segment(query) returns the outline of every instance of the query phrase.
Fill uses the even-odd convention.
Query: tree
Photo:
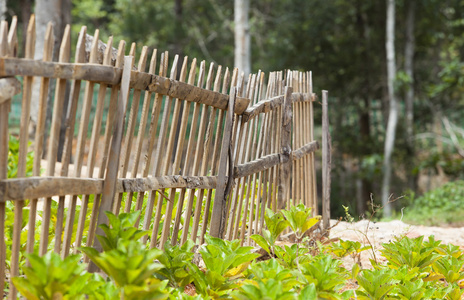
[[[389,107],[388,121],[386,134],[384,152],[383,172],[382,191],[382,204],[384,208],[384,216],[390,217],[392,212],[391,204],[389,203],[389,199],[392,170],[392,163],[391,159],[394,148],[396,128],[398,119],[398,106],[394,90],[394,83],[396,74],[395,51],[395,0],[387,0],[386,36],[387,70],[387,83]]]
[[[247,76],[251,71],[251,56],[250,35],[250,31],[248,18],[250,5],[249,0],[235,0],[234,2],[235,40],[235,46],[234,55],[235,61],[234,65]]]

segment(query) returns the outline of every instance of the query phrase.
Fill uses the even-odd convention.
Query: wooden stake
[[[322,140],[322,153],[323,151],[322,160],[323,158],[322,167],[322,183],[323,187],[322,206],[323,206],[322,210],[323,226],[324,234],[329,235],[328,229],[330,226],[330,203],[331,169],[331,138],[329,128],[328,103],[328,92],[324,90],[322,93],[322,110],[323,114],[322,119],[322,133],[323,131]]]

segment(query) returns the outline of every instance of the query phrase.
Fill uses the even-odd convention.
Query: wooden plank
[[[323,187],[322,194],[322,210],[323,228],[324,234],[329,234],[330,222],[330,203],[331,181],[331,138],[329,128],[328,103],[328,92],[324,90],[322,92],[322,133],[323,131],[322,138],[322,183]]]
[[[61,176],[68,176],[69,169],[69,165],[71,161],[72,151],[72,147],[74,136],[75,125],[78,103],[80,95],[81,81],[79,80],[74,80],[71,86],[69,103],[70,102],[67,113],[65,123],[66,132],[65,133],[65,139],[63,148],[62,163]],[[63,244],[61,256],[63,258],[68,255],[71,243],[71,239],[73,234],[73,229],[76,207],[77,197],[72,197],[70,206],[68,210],[63,239]],[[85,42],[86,28],[85,26],[81,28],[76,48],[75,59],[77,63],[85,61]]]
[[[203,154],[200,171],[199,175],[207,175],[209,168],[209,164],[211,160],[210,152],[213,141],[213,130],[215,124],[216,118],[217,109],[213,108],[210,113],[208,125],[204,139]],[[197,242],[197,236],[199,227],[203,204],[204,194],[205,190],[199,190],[197,195],[197,200],[192,227],[191,239],[195,242]],[[215,82],[213,88],[214,91],[219,92],[220,88],[220,81],[222,77],[222,66],[219,66],[216,75]],[[203,213],[203,218],[208,218],[210,203],[206,197],[205,209],[209,209]],[[210,84],[208,84],[208,89]],[[212,81],[212,75],[211,78]]]
[[[292,115],[290,97],[292,92],[292,88],[287,86],[285,89],[285,95],[284,104],[282,108],[281,143],[281,151],[282,157],[286,156],[289,158],[288,162],[282,164],[280,171],[279,181],[278,186],[278,193],[277,204],[279,210],[285,208],[287,197],[286,199],[288,188],[289,190],[288,181],[289,177],[290,179],[291,167],[291,148],[290,141],[291,135]]]
[[[115,67],[92,64],[78,63],[67,63],[38,61],[31,59],[5,58],[0,58],[0,77],[9,77],[18,75],[23,76],[30,76],[50,78],[56,78],[91,81],[111,85],[119,84],[121,80],[121,70]],[[173,98],[178,98],[215,107],[223,110],[227,110],[228,102],[227,95],[193,86],[179,81],[161,76],[136,71],[132,71],[131,88],[142,90],[147,90],[169,96]],[[245,98],[237,98],[237,104],[234,112],[241,115],[248,107],[250,100]]]
[[[8,145],[9,141],[8,122],[8,117],[11,104],[10,100],[0,103],[0,179],[4,179],[7,178],[8,170],[8,153],[9,149]],[[5,284],[6,266],[6,255],[5,232],[5,221],[6,207],[5,203],[0,203],[0,291],[3,292]],[[4,56],[8,55],[8,40],[7,42],[8,25],[6,21],[2,21],[0,29],[0,56]],[[12,271],[17,274],[17,265]],[[10,280],[10,289],[15,290],[12,286]],[[15,213],[15,222],[17,218]],[[22,207],[20,207],[21,211],[22,213]]]
[[[26,155],[29,141],[29,127],[31,104],[31,98],[33,78],[31,77],[23,77],[23,92],[20,127],[20,148],[19,153],[25,153],[19,155],[20,159],[25,160]],[[31,253],[34,251],[35,237],[35,224],[37,212],[36,209],[38,199],[32,199],[30,202],[30,209],[28,225],[28,233],[26,249],[26,253]],[[26,45],[25,54],[26,58],[32,59],[34,56],[36,32],[35,27],[35,16],[31,15],[28,26],[26,36]],[[33,170],[36,174],[41,170]],[[29,260],[25,263],[29,266]]]
[[[89,160],[87,165],[88,169],[88,177],[93,177],[94,169],[96,162],[96,151],[99,146],[102,117],[104,104],[108,87],[107,85],[101,83],[99,91],[96,108],[89,153]],[[107,119],[104,137],[104,144],[101,163],[98,178],[104,178],[108,156],[112,130],[114,121],[114,117],[117,107],[117,97],[120,86],[113,86],[111,89],[110,101],[108,109]],[[92,209],[87,238],[87,246],[92,246],[95,234],[101,197],[101,193],[96,193],[94,197]],[[103,57],[102,63],[105,65],[112,65],[112,47],[113,39],[111,36],[108,41],[106,50]],[[122,67],[123,63],[123,58],[125,47],[125,42],[121,41],[118,47],[115,64],[116,67]],[[80,219],[85,219],[87,211],[87,205],[89,200],[88,195],[84,195],[81,207]],[[79,234],[75,245],[81,245],[81,234]],[[84,226],[78,226],[79,233],[83,231]],[[84,262],[88,262],[86,256]],[[81,224],[85,225],[85,221]]]
[[[232,172],[233,163],[233,158],[229,156],[232,154],[231,149],[231,134],[234,122],[234,114],[233,110],[229,110],[226,119],[220,157],[218,173],[218,185],[216,189],[211,219],[210,236],[223,238],[222,237],[224,233],[225,225],[225,219],[227,211],[225,210],[228,193],[227,185],[232,183],[230,176],[229,177],[230,181],[226,184],[219,184],[225,181],[227,169],[229,166],[229,172]],[[229,100],[229,107],[235,107],[236,87],[231,89]],[[231,161],[232,165],[229,165]]]
[[[179,146],[180,152],[177,154],[173,169],[173,173],[176,173],[180,167],[182,159],[182,154],[183,146],[186,136],[190,112],[191,102],[186,102],[183,111],[182,121],[181,126],[179,130],[179,142]],[[176,214],[172,231],[171,245],[177,244],[178,240],[178,233],[180,228],[182,216],[182,209],[184,204],[186,189],[181,189],[180,191]],[[194,58],[191,64],[188,81],[189,84],[194,84],[196,72],[196,58]],[[185,174],[185,167],[183,170],[178,171]],[[188,146],[187,147],[187,151],[189,151]],[[189,142],[188,145],[192,145]]]
[[[212,159],[211,174],[217,174],[220,155],[221,134],[224,122],[225,115],[225,111],[220,110],[219,113],[219,117],[217,123],[216,131],[216,136],[213,150]],[[209,215],[212,197],[213,190],[208,190],[207,193],[202,226],[202,231],[200,234],[200,244],[203,244],[207,229],[210,217]],[[223,81],[222,90],[222,94],[227,94],[229,89],[230,79],[230,73],[228,68],[226,68]],[[217,77],[218,80],[215,84],[215,90],[219,91],[219,82],[220,78]],[[237,71],[233,75],[232,81],[236,81]],[[237,128],[236,126],[233,136],[235,138]]]
[[[55,165],[57,158],[57,154],[61,124],[64,101],[66,86],[66,79],[60,79],[57,83],[55,92],[55,96],[49,141],[47,163],[46,176],[53,176],[55,173]],[[65,199],[63,197],[59,199],[55,232],[55,240],[54,251],[60,254],[62,233],[63,228]],[[70,25],[67,25],[64,32],[61,47],[60,45],[59,61],[64,62],[69,61],[70,57],[71,46]]]
[[[196,150],[195,157],[198,153],[199,156],[199,149],[195,147],[195,136],[201,136],[201,125],[199,125],[199,117],[201,105],[200,103],[195,103],[191,124],[190,131],[187,148],[183,174],[187,174],[190,175],[194,174],[198,171],[199,165],[198,163],[194,164],[192,168],[190,168],[191,162],[196,160],[192,156]],[[195,192],[194,190],[190,189],[187,195],[187,206],[185,210],[184,217],[184,227],[182,231],[181,244],[184,244],[188,237],[190,220],[192,211]],[[197,83],[197,87],[203,87],[204,83],[205,71],[205,61],[201,61],[199,73]]]
[[[180,161],[179,156],[182,155],[181,151],[183,147],[184,138],[179,135],[176,137],[177,130],[181,124],[179,124],[179,119],[181,123],[185,123],[183,116],[184,111],[181,112],[182,100],[176,98],[172,119],[166,153],[166,157],[164,161],[164,167],[163,174],[168,174],[170,168],[171,156],[176,155],[174,164],[171,169],[174,172],[180,168]],[[171,225],[173,208],[177,189],[170,189],[167,203],[166,204],[166,210],[163,229],[160,240],[161,249],[167,241],[171,231]],[[187,64],[188,58],[184,56],[184,60],[182,64],[180,76],[180,81],[185,81],[187,73]],[[177,209],[182,211],[182,207],[177,203]],[[177,144],[174,152],[174,144]],[[175,64],[174,66],[177,68],[177,64]]]
[[[134,60],[134,56],[129,56],[124,58],[124,64],[120,95],[118,103],[118,109],[115,118],[117,121],[114,125],[113,137],[109,156],[107,172],[105,179],[99,211],[97,224],[107,224],[108,220],[105,212],[111,210],[112,202],[115,196],[118,170],[119,166],[122,138],[125,120],[124,113],[124,109],[128,101],[130,89],[129,82],[130,84],[130,73]],[[94,248],[101,253],[102,247],[98,239],[96,237],[94,243]],[[96,272],[98,269],[95,264],[91,263],[89,266],[89,272]],[[102,235],[105,234],[101,228],[97,227],[96,233]]]
[[[86,82],[79,126],[79,130],[77,138],[74,171],[74,177],[81,177],[82,166],[84,162],[85,144],[88,135],[89,121],[93,98],[93,94],[95,83],[93,82]],[[66,238],[64,241],[62,256],[65,257],[69,252],[71,244],[72,233],[76,208],[77,196],[73,196],[71,200],[71,206],[69,210],[65,233]],[[81,242],[85,223],[88,204],[88,196],[82,199],[76,234],[76,243],[75,241],[76,248],[81,246]],[[97,63],[99,30],[97,29],[94,34],[94,38],[92,45],[89,61],[92,65]],[[83,45],[79,46],[85,46],[85,40]],[[75,119],[75,115],[71,117]],[[80,53],[83,50],[79,50]]]
[[[42,78],[41,83],[39,97],[39,114],[37,119],[36,134],[34,152],[35,158],[34,162],[36,170],[40,170],[40,163],[43,151],[43,146],[45,134],[46,116],[50,78]],[[49,228],[51,216],[51,199],[44,199],[44,207],[42,219],[42,224],[39,248],[39,255],[43,255],[47,252],[49,232]],[[52,57],[54,42],[53,26],[50,21],[47,26],[44,44],[44,50],[43,61],[51,61]]]

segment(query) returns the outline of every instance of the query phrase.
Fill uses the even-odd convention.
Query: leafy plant
[[[267,229],[262,229],[262,235],[255,234],[250,237],[267,252],[272,256],[273,256],[275,252],[274,248],[277,239],[284,230],[289,226],[289,222],[286,220],[281,212],[275,213],[270,209],[266,207],[266,213],[264,217]]]
[[[448,283],[457,283],[464,279],[464,260],[460,261],[454,257],[446,256],[448,257],[444,257],[432,263],[433,270],[444,277]]]
[[[85,299],[83,292],[90,275],[84,271],[85,265],[79,264],[80,255],[71,255],[62,260],[59,255],[53,252],[48,252],[41,257],[33,253],[29,254],[25,254],[30,263],[31,267],[23,267],[22,269],[26,277],[16,277],[12,279],[15,286],[22,295],[28,299]]]
[[[307,208],[302,204],[295,206],[292,205],[289,210],[282,210],[282,212],[289,223],[290,227],[294,232],[296,237],[297,243],[300,243],[303,237],[307,230],[308,230],[319,222],[322,216],[311,217],[311,208]]]
[[[359,265],[361,265],[361,252],[373,248],[370,246],[362,246],[361,242],[356,241],[344,240],[340,239],[337,243],[332,243],[328,248],[329,251],[336,256],[341,258],[346,256],[349,255],[352,257],[353,261],[357,263]]]
[[[141,211],[137,211],[132,213],[122,213],[117,216],[108,211],[104,213],[108,216],[109,226],[103,223],[99,226],[104,232],[106,236],[97,235],[97,237],[100,242],[102,246],[104,251],[108,251],[117,248],[120,240],[133,241],[139,240],[143,236],[149,232],[147,231],[143,231],[138,229],[134,227],[140,215]]]
[[[358,299],[365,300],[374,300],[393,299],[388,296],[390,292],[394,289],[398,281],[393,279],[395,270],[391,269],[369,270],[365,269],[357,276],[358,284],[364,289],[356,291]]]
[[[191,251],[194,246],[194,241],[188,240],[181,246],[177,245],[173,246],[168,242],[165,244],[163,252],[158,258],[159,262],[165,266],[156,272],[163,278],[169,280],[170,285],[175,288],[179,287],[182,288],[193,281],[193,275],[191,275],[192,271],[190,267],[191,263],[194,253]]]
[[[228,289],[235,287],[234,280],[244,275],[241,275],[246,269],[251,261],[258,257],[260,254],[250,252],[253,247],[244,247],[240,246],[240,240],[228,241],[208,236],[206,238],[207,244],[200,247],[200,253],[207,269],[203,272],[197,267],[192,264],[192,273],[194,277],[194,281],[197,291],[204,296],[218,297],[227,292]]]
[[[418,267],[421,273],[422,272],[429,270],[431,265],[441,257],[435,252],[436,246],[428,246],[423,244],[423,236],[413,239],[406,237],[399,238],[395,241],[391,243],[383,244],[384,249],[380,250],[384,257],[388,259],[388,265],[393,269],[397,269],[406,264],[410,269]]]
[[[341,261],[333,258],[328,255],[321,255],[310,262],[306,262],[300,266],[302,273],[308,284],[314,283],[319,297],[323,298],[328,297],[339,289],[344,283],[348,277],[348,275],[345,270],[340,267]]]
[[[275,251],[276,255],[280,260],[283,265],[288,268],[292,269],[297,267],[299,262],[301,263],[310,259],[310,258],[304,254],[308,253],[308,248],[299,248],[298,244],[294,244],[290,246],[284,244],[284,248],[279,246],[275,246]]]

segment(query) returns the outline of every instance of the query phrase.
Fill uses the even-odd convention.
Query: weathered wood
[[[191,102],[186,102],[183,108],[183,114],[181,118],[182,121],[179,130],[179,142],[178,148],[181,152],[178,151],[175,159],[173,167],[173,173],[177,172],[181,165],[182,158],[181,151],[182,152],[187,130],[188,122],[188,117],[190,113]],[[172,229],[172,233],[171,244],[173,245],[177,244],[178,240],[178,234],[181,223],[182,214],[182,210],[184,203],[186,189],[181,189],[178,200],[178,207],[174,221],[174,225]],[[196,58],[194,58],[191,64],[188,81],[189,84],[194,84],[196,72]],[[185,167],[183,172],[185,175]],[[179,174],[183,171],[179,170]]]
[[[130,89],[130,71],[134,61],[134,56],[129,56],[124,59],[123,75],[118,103],[117,113],[115,117],[116,122],[113,127],[113,135],[108,162],[108,166],[103,188],[100,205],[97,224],[105,224],[109,221],[105,213],[106,212],[111,210],[116,191],[117,176],[118,172],[120,157],[122,138],[125,120],[124,113],[124,109],[128,101]],[[94,248],[98,251],[102,251],[102,247],[98,239],[96,237],[94,243]],[[95,264],[91,263],[88,270],[95,273],[98,269]],[[101,228],[97,227],[96,233],[101,235],[105,234]]]
[[[74,177],[81,177],[82,167],[84,162],[85,148],[88,132],[91,108],[92,106],[95,82],[86,82],[86,83],[82,108],[76,147]],[[89,197],[84,197],[82,202],[78,220],[76,236],[76,246],[80,248],[84,229],[88,205]],[[93,42],[89,61],[92,65],[97,63],[98,49],[98,44],[99,30],[97,29],[94,34],[95,39]],[[77,200],[76,196],[73,196],[71,206],[74,211],[75,209],[75,204]],[[68,251],[67,246],[71,245],[65,244],[64,254]],[[73,215],[72,221],[74,221],[74,217]],[[72,222],[68,224],[72,226]],[[68,228],[72,230],[72,227]],[[68,238],[72,238],[69,235]]]
[[[282,157],[286,156],[290,158],[291,156],[291,148],[290,143],[291,135],[292,115],[290,98],[292,92],[292,88],[287,86],[285,89],[285,95],[284,104],[282,108],[281,145],[281,151]],[[285,208],[287,198],[287,194],[289,189],[288,182],[290,178],[291,170],[291,161],[289,158],[289,161],[281,165],[280,172],[278,187],[278,197],[277,201],[278,209]]]
[[[323,131],[322,138],[322,187],[323,185],[322,194],[322,209],[323,229],[325,234],[328,234],[327,230],[329,229],[330,225],[330,208],[331,174],[331,138],[329,128],[328,103],[328,91],[322,91],[322,133]]]
[[[218,184],[215,195],[211,219],[210,235],[214,237],[222,237],[224,233],[226,211],[225,210],[227,198],[228,197],[227,184],[220,184],[224,182],[227,175],[227,170],[229,162],[233,159],[231,156],[231,137],[234,121],[234,112],[229,109],[226,119],[226,123],[224,129],[224,133],[221,150],[218,173]],[[233,87],[230,92],[229,107],[235,107],[236,88]]]
[[[0,105],[21,92],[21,84],[18,79],[14,77],[10,77],[8,78],[4,78],[0,79]]]
[[[69,63],[38,61],[30,59],[6,58],[0,58],[0,78],[4,77],[19,76],[33,76],[38,77],[83,80],[101,83],[111,85],[119,84],[121,80],[121,69],[116,68],[111,66],[97,65],[97,60],[93,63],[88,64],[82,63]],[[193,86],[176,80],[160,76],[137,71],[132,71],[131,80],[132,83],[131,88],[141,90],[147,90],[169,96],[173,98],[178,98],[211,106],[227,111],[228,103],[228,99],[227,95]],[[241,115],[247,108],[251,100],[244,98],[237,98],[237,104],[234,112]]]
[[[7,100],[0,104],[0,179],[4,179],[7,178],[8,168],[8,153],[9,149],[8,144],[9,139],[8,128],[8,116],[10,109],[11,101]],[[6,207],[5,203],[0,203],[0,291],[4,291],[6,268],[6,255],[5,232],[5,221]],[[7,33],[7,25],[6,21],[2,21],[0,29],[0,56],[4,56],[8,55],[7,48],[8,50]],[[10,280],[10,290],[12,286]],[[18,252],[17,256],[19,256]],[[15,269],[16,272],[17,267]]]
[[[104,179],[100,178],[82,178],[74,177],[34,176],[26,178],[19,178],[4,180],[0,180],[0,204],[9,201],[18,201],[27,199],[68,195],[80,195],[101,194],[103,191],[103,185]],[[197,176],[165,175],[167,176],[140,178],[136,178],[118,179],[115,189],[116,192],[144,192],[154,190],[167,188],[208,189],[215,189],[217,182],[217,176]]]
[[[270,154],[255,160],[239,165],[234,167],[234,178],[238,178],[245,177],[258,173],[280,164],[285,163],[289,161],[289,157],[281,154]]]
[[[69,105],[66,117],[65,126],[66,130],[65,135],[65,140],[63,148],[62,163],[61,176],[68,176],[72,153],[72,148],[74,137],[75,124],[79,98],[80,98],[81,80],[76,80],[72,82],[69,98],[70,105]],[[69,252],[73,233],[73,228],[76,209],[77,197],[72,197],[70,206],[68,210],[63,239],[63,244],[61,256],[63,258],[67,256]],[[79,38],[77,42],[75,57],[75,62],[79,63],[85,61],[85,48],[84,44],[85,42],[84,38],[86,33],[86,28],[84,25],[80,31]],[[79,235],[77,233],[77,239],[79,239]]]
[[[268,99],[262,100],[252,106],[247,108],[243,113],[243,117],[245,122],[247,122],[261,113],[266,113],[282,105],[285,95],[277,96]],[[291,97],[293,103],[303,102],[314,101],[314,96],[310,96],[305,93],[292,93]]]
[[[55,175],[55,168],[57,157],[59,138],[61,126],[62,114],[64,102],[66,86],[66,79],[61,79],[57,81],[51,126],[48,150],[46,175],[51,176]],[[58,204],[56,225],[55,230],[55,240],[54,251],[60,254],[62,233],[63,228],[65,199],[61,197]],[[69,61],[70,57],[71,46],[70,25],[67,25],[64,32],[60,48],[59,59],[60,62],[65,62]]]
[[[48,98],[50,78],[42,78],[41,83],[39,97],[39,112],[37,120],[35,145],[34,150],[35,158],[34,162],[36,171],[40,169],[40,162],[42,155],[45,135],[46,115]],[[44,206],[39,248],[39,255],[43,255],[47,252],[50,222],[51,216],[51,199],[47,198],[43,200],[44,202]],[[45,61],[51,61],[52,57],[54,42],[53,26],[50,21],[47,26],[47,29],[45,37],[43,59]]]

